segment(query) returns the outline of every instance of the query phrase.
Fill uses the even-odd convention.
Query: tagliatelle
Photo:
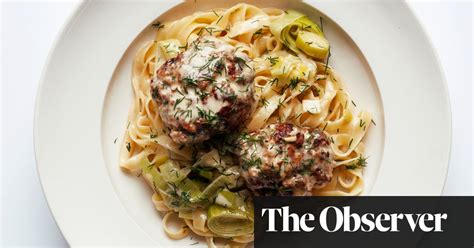
[[[273,8],[263,9],[247,4],[239,4],[227,9],[199,12],[169,23],[159,24],[155,40],[144,44],[134,58],[132,84],[135,97],[129,113],[127,126],[120,152],[120,166],[132,174],[143,177],[154,191],[152,201],[158,211],[164,212],[163,227],[169,238],[178,239],[188,236],[190,230],[195,234],[205,237],[210,247],[215,247],[214,238],[227,238],[229,247],[243,246],[253,241],[253,222],[253,209],[249,209],[251,198],[244,193],[236,195],[247,205],[239,205],[240,209],[228,210],[205,201],[212,201],[223,188],[238,185],[238,178],[233,160],[215,153],[205,155],[209,161],[219,161],[219,163],[205,162],[205,156],[196,162],[199,166],[191,164],[185,169],[170,162],[191,163],[195,161],[196,151],[191,147],[176,144],[167,134],[156,104],[150,93],[150,81],[159,67],[185,49],[200,36],[212,35],[245,53],[254,61],[250,64],[255,71],[254,88],[258,104],[247,125],[247,130],[254,131],[276,122],[290,122],[297,126],[318,128],[324,131],[330,139],[336,161],[332,181],[320,188],[313,188],[313,195],[358,195],[364,190],[364,182],[361,167],[365,166],[363,139],[372,120],[371,114],[365,111],[357,112],[336,71],[324,61],[318,61],[312,58],[324,55],[325,51],[317,51],[310,47],[297,48],[296,41],[301,46],[301,41],[292,40],[293,48],[288,49],[279,35],[291,35],[292,29],[284,29],[296,20],[307,24],[309,19],[296,14],[294,19],[282,21],[276,29],[280,32],[275,36],[270,29],[272,23],[285,15],[283,10]],[[181,218],[184,227],[173,232],[169,227],[171,217]],[[192,170],[211,182],[204,184],[186,176]],[[231,224],[232,220],[246,228],[245,230]],[[211,170],[217,171],[223,175],[216,176]],[[309,36],[303,32],[303,38]],[[310,51],[308,55],[301,51]]]

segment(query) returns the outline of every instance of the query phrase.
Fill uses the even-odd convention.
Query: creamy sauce
[[[272,124],[265,128],[241,137],[240,141],[241,151],[241,166],[243,170],[242,174],[246,181],[248,187],[258,191],[262,189],[266,189],[283,194],[290,191],[294,194],[302,194],[309,193],[313,187],[319,187],[325,185],[332,178],[333,154],[329,142],[321,130],[302,127],[297,127],[291,124]]]
[[[221,118],[225,118],[229,111],[241,111],[250,112],[255,101],[254,97],[253,80],[255,72],[250,64],[251,62],[247,55],[236,48],[212,36],[208,36],[197,39],[190,44],[188,50],[178,55],[174,61],[169,61],[160,68],[156,79],[151,86],[158,89],[157,97],[161,110],[160,114],[163,120],[171,129],[181,127],[192,133],[199,132],[199,126],[206,125],[210,126],[217,125],[215,129],[225,129],[221,122]]]

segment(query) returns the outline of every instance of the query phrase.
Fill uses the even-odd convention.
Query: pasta
[[[180,239],[189,235],[190,231],[206,238],[209,247],[216,247],[214,241],[217,237],[226,240],[229,247],[244,246],[253,241],[253,222],[252,195],[249,190],[229,191],[225,189],[242,187],[242,182],[239,178],[239,168],[231,156],[213,148],[204,153],[199,150],[196,145],[182,145],[172,141],[152,96],[150,83],[156,72],[167,60],[174,58],[181,52],[187,49],[202,36],[213,36],[247,55],[252,61],[250,65],[256,73],[253,82],[256,105],[244,130],[251,132],[276,123],[291,123],[296,126],[319,129],[327,135],[335,160],[332,178],[329,183],[312,188],[312,195],[357,195],[363,191],[364,183],[362,170],[366,163],[363,140],[372,121],[372,115],[366,111],[357,112],[336,71],[328,65],[329,45],[319,27],[305,29],[305,25],[312,27],[312,21],[296,12],[287,12],[273,8],[262,9],[248,4],[239,4],[229,8],[196,13],[172,22],[154,25],[157,29],[155,40],[145,43],[134,58],[132,83],[135,96],[128,118],[128,122],[120,152],[120,165],[125,171],[142,177],[154,191],[152,201],[158,211],[165,213],[162,224],[166,233],[171,239]],[[177,217],[182,220],[182,228],[174,231],[168,228],[171,217]],[[318,34],[316,41],[323,45],[315,46],[303,40]],[[190,178],[194,173],[207,183]],[[225,143],[221,143],[219,148],[226,148]]]

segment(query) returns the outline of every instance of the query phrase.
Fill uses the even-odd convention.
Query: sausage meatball
[[[278,124],[272,124],[267,127],[249,134],[241,135],[238,141],[240,157],[241,175],[245,179],[247,186],[257,194],[264,195],[308,195],[314,187],[321,187],[331,181],[334,164],[333,152],[330,146],[330,142],[324,132],[318,129],[303,127],[298,127],[288,123],[282,123]]]
[[[237,130],[246,122],[254,108],[255,104],[253,81],[256,74],[249,64],[250,60],[248,56],[234,47],[212,36],[206,36],[199,38],[190,44],[187,50],[168,60],[157,70],[156,75],[151,81],[151,93],[158,106],[160,115],[163,122],[170,130],[169,135],[174,142],[181,144],[191,144],[200,142],[210,139],[214,134],[231,132]]]

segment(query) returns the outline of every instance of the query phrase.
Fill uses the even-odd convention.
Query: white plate
[[[161,226],[161,218],[151,203],[151,193],[142,181],[124,173],[118,168],[118,152],[133,94],[130,81],[132,57],[143,41],[150,39],[153,31],[147,26],[156,19],[162,21],[173,20],[199,10],[231,6],[238,1],[224,1],[198,0],[194,1],[117,2],[105,1],[83,3],[70,20],[51,54],[38,92],[35,116],[35,149],[39,173],[48,203],[61,230],[71,245],[190,245],[194,240],[171,241],[165,236]],[[339,71],[358,108],[370,110],[374,115],[377,126],[370,129],[366,142],[369,165],[365,171],[366,187],[365,195],[440,195],[444,184],[449,158],[451,141],[451,117],[444,79],[436,56],[422,28],[406,4],[386,1],[357,3],[351,2],[271,1],[258,1],[259,6],[270,6],[300,10],[315,20],[322,16],[324,20],[324,29],[332,47],[331,64]]]

